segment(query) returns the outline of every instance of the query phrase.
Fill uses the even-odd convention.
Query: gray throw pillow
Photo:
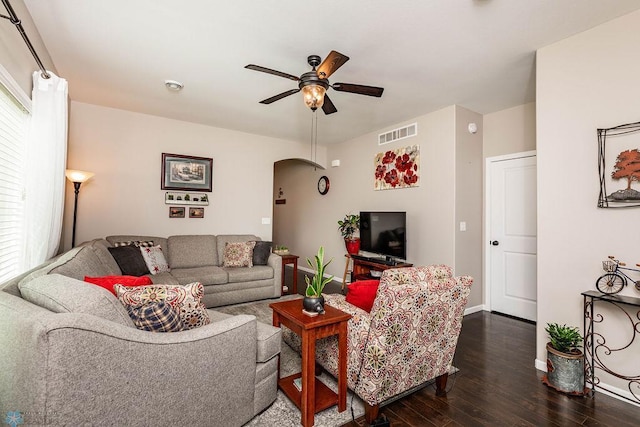
[[[121,270],[123,275],[138,276],[142,276],[150,273],[150,272],[139,247],[131,245],[126,246],[114,247],[107,248],[117,263]]]
[[[256,241],[256,244],[253,250],[253,265],[266,265],[271,252],[272,242],[270,241]]]

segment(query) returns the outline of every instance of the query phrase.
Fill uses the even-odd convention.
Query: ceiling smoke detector
[[[183,89],[184,85],[180,82],[173,80],[165,80],[165,85],[168,90],[173,91],[179,91]]]

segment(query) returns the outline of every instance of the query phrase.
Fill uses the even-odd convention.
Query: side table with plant
[[[548,323],[545,330],[548,334],[550,341],[546,344],[547,352],[547,372],[542,378],[543,383],[559,391],[570,394],[577,395],[585,395],[585,379],[584,354],[579,348],[583,340],[582,335],[577,327],[570,327],[566,325],[559,325],[556,323]]]

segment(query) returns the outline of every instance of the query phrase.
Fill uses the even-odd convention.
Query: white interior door
[[[488,220],[488,254],[490,297],[491,310],[529,320],[536,321],[537,265],[537,243],[536,158],[534,153],[523,157],[489,159],[488,190],[489,215]]]

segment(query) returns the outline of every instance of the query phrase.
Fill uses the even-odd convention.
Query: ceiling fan
[[[302,90],[305,104],[313,111],[320,107],[325,114],[331,114],[338,111],[326,93],[326,91],[330,86],[333,90],[377,97],[381,97],[385,88],[347,83],[338,83],[330,84],[328,78],[339,68],[350,59],[347,56],[332,50],[322,63],[319,55],[311,55],[306,59],[312,70],[303,74],[300,77],[249,63],[245,68],[287,78],[298,82],[298,88],[289,90],[261,101],[262,104],[269,104],[296,93]]]

